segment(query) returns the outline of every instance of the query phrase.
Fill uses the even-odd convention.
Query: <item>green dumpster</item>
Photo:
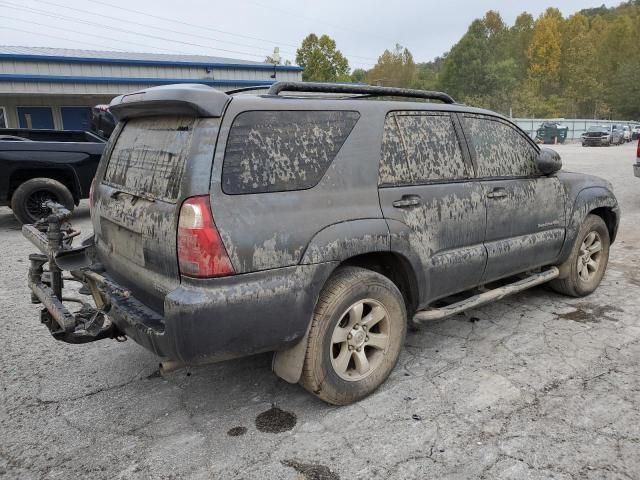
[[[536,132],[536,142],[546,144],[555,144],[559,143],[561,144],[565,142],[567,138],[569,128],[556,122],[543,122]]]

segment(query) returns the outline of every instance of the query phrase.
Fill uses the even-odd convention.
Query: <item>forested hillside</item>
[[[355,80],[365,79],[372,84],[409,86],[446,91],[462,102],[485,107],[516,116],[609,118],[640,119],[640,0],[635,0],[610,9],[603,7],[585,10],[564,18],[558,9],[550,8],[537,19],[523,12],[512,25],[506,25],[498,12],[490,11],[481,19],[475,20],[461,39],[448,53],[432,62],[416,64],[408,50],[400,47],[384,53],[374,68],[366,73],[356,69],[351,76]]]

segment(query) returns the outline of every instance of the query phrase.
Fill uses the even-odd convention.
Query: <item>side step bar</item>
[[[487,291],[458,302],[443,307],[419,311],[413,317],[414,322],[422,322],[441,319],[458,314],[468,309],[477,307],[483,305],[492,301],[499,300],[507,296],[547,282],[559,276],[559,270],[556,266],[542,272],[533,274],[521,280],[492,290]]]

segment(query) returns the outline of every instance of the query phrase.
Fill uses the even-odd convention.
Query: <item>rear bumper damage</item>
[[[62,228],[62,235],[52,243],[58,220],[50,217],[46,234],[43,226],[25,225],[22,233],[44,253],[30,255],[29,285],[34,303],[42,303],[41,318],[56,339],[70,343],[83,343],[108,338],[122,339],[125,335],[159,356],[186,364],[200,364],[285,348],[305,335],[319,291],[335,266],[333,262],[310,265],[300,265],[246,274],[206,280],[184,279],[180,286],[166,295],[164,302],[164,315],[159,314],[136,299],[130,291],[113,281],[96,260],[92,243],[75,249],[64,243],[69,231]],[[79,311],[72,313],[65,305],[67,298],[63,297],[62,270],[69,270],[72,277],[64,277],[66,281],[73,279],[81,282],[92,292],[94,306],[84,303]],[[42,267],[49,264],[48,272]]]

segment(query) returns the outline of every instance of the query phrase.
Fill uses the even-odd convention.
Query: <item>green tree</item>
[[[378,58],[378,63],[367,73],[367,81],[372,84],[386,86],[405,87],[409,87],[413,84],[416,73],[416,65],[409,50],[397,44],[393,51],[385,50],[383,54]]]
[[[344,81],[349,81],[349,68],[348,61],[338,49],[334,40],[325,34],[319,37],[311,32],[302,42],[301,46],[296,53],[296,63],[305,69],[302,74],[303,81],[323,81],[327,82]]]
[[[443,65],[446,58],[446,54],[441,57],[436,57],[433,61],[424,63],[418,63],[416,66],[416,75],[412,87],[420,89],[431,90],[436,90],[440,88],[440,80],[439,80]]]
[[[565,24],[561,71],[561,80],[564,94],[569,104],[569,115],[576,117],[591,116],[595,109],[595,101],[601,96],[603,86],[599,79],[598,68],[598,63],[593,61],[597,55],[596,36],[590,31],[588,18],[584,15],[579,13],[570,17]]]
[[[518,70],[516,62],[511,58],[509,45],[510,32],[500,15],[494,11],[489,11],[484,17],[473,22],[466,33],[446,57],[439,78],[440,88],[465,102],[499,110],[507,114],[513,89],[516,83]]]
[[[451,50],[447,56],[440,78],[441,88],[456,98],[464,99],[468,94],[485,95],[489,93],[489,89],[487,71],[490,55],[489,47],[486,41],[487,37],[486,25],[479,19],[473,21],[466,33],[461,39]]]
[[[358,68],[353,70],[350,80],[355,83],[363,83],[366,81],[367,71],[361,68]]]
[[[518,78],[523,81],[527,77],[528,65],[528,57],[527,53],[533,31],[534,23],[534,19],[532,15],[528,13],[522,13],[516,19],[514,24],[509,30],[507,42],[509,51],[509,57],[515,60],[518,70]]]

